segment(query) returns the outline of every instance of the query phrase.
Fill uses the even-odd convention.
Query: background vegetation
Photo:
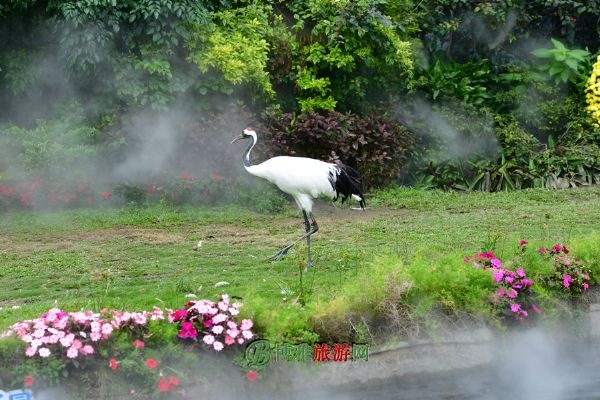
[[[228,176],[227,151],[210,143],[223,143],[247,124],[256,126],[267,145],[262,156],[287,152],[346,161],[364,173],[366,187],[378,187],[394,182],[446,189],[495,191],[532,187],[557,188],[595,184],[599,179],[599,139],[592,87],[589,83],[598,50],[600,7],[596,2],[536,1],[383,1],[210,1],[12,0],[0,6],[0,86],[0,183],[13,188],[26,177],[48,178],[61,185],[58,181],[104,180],[110,187],[124,182],[140,186],[140,170],[117,174],[112,168],[157,139],[148,126],[159,126],[161,140],[176,148],[165,160],[175,175],[194,169],[194,154],[210,159],[211,172],[204,165],[193,175],[208,181],[214,172]]]

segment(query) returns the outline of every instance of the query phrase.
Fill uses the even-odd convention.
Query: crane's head
[[[257,138],[256,133],[253,128],[247,127],[249,128],[244,129],[242,133],[231,142],[231,144],[232,144],[239,140],[246,139],[251,139],[256,142]]]

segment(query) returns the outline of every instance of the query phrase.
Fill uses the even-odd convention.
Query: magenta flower
[[[530,279],[523,278],[522,280],[521,278],[521,283],[526,286],[531,286],[533,285],[533,281],[529,280]]]
[[[521,311],[521,307],[520,305],[515,303],[511,303],[510,306],[511,310],[513,313],[517,313]]]
[[[521,239],[522,240],[519,240],[518,244],[520,245],[518,246],[523,246],[529,243],[525,240]]]
[[[192,322],[186,321],[181,324],[181,329],[178,334],[178,337],[182,339],[194,339],[197,337],[198,333],[194,326]]]
[[[187,310],[181,309],[177,309],[172,315],[173,321],[176,322],[180,321],[181,320],[185,317],[187,316]]]
[[[494,280],[496,283],[501,282],[504,276],[504,270],[498,269],[493,272]]]
[[[535,312],[539,314],[541,313],[541,309],[537,306],[538,305],[532,304],[532,308],[534,311]]]
[[[571,282],[573,282],[573,278],[568,274],[564,274],[563,277],[563,286],[569,289]]]

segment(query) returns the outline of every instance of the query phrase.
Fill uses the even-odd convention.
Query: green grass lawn
[[[266,261],[267,257],[303,233],[303,224],[299,213],[291,206],[285,212],[274,215],[261,214],[234,207],[212,208],[175,208],[163,207],[6,213],[0,216],[0,331],[20,319],[35,317],[55,306],[67,310],[112,308],[122,310],[150,310],[154,305],[177,309],[194,294],[201,298],[212,298],[220,292],[242,297],[245,305],[242,311],[256,320],[259,327],[272,337],[301,337],[312,314],[320,312],[328,301],[343,295],[345,290],[362,290],[355,280],[368,280],[382,270],[376,264],[396,259],[408,265],[417,257],[431,261],[433,266],[450,256],[459,260],[483,249],[492,249],[501,257],[515,253],[517,239],[526,239],[534,245],[550,246],[558,242],[571,246],[594,267],[599,264],[593,238],[600,230],[600,187],[557,191],[535,190],[501,193],[448,193],[407,189],[391,189],[370,194],[366,212],[319,203],[314,212],[321,228],[312,241],[314,268],[301,275],[306,259],[306,247],[301,243],[279,262]],[[225,286],[215,287],[218,282],[229,282]],[[202,247],[193,250],[201,239]]]

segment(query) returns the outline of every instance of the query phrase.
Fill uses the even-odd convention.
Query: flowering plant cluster
[[[36,319],[23,321],[13,324],[7,334],[14,333],[28,345],[24,353],[29,357],[38,356],[44,358],[53,354],[70,359],[75,359],[81,356],[88,356],[96,353],[98,344],[109,339],[115,330],[125,330],[142,332],[147,328],[148,320],[164,320],[164,312],[156,306],[152,312],[126,312],[112,311],[107,315],[106,309],[101,313],[95,313],[90,311],[66,312],[55,307]]]
[[[177,391],[182,395],[186,391],[180,387],[180,373],[169,366],[169,356],[157,357],[156,349],[149,349],[145,340],[156,336],[163,323],[169,328],[164,331],[173,334],[173,324],[177,324],[177,335],[180,339],[189,340],[204,344],[217,351],[235,344],[242,344],[254,337],[252,330],[253,322],[249,319],[236,321],[241,303],[231,302],[228,295],[222,294],[218,301],[200,300],[186,303],[183,309],[173,310],[154,307],[152,311],[134,312],[102,309],[98,314],[91,311],[66,312],[54,307],[38,318],[14,323],[2,337],[15,335],[26,343],[25,355],[27,359],[43,360],[50,358],[57,360],[64,367],[71,366],[76,368],[69,371],[74,372],[82,368],[81,358],[93,363],[100,362],[113,371],[139,377],[138,382],[144,382],[145,389],[138,393],[132,388],[130,395],[144,396],[149,389],[160,392]],[[32,387],[36,381],[34,376],[26,375],[23,382],[26,387]],[[250,375],[249,380],[257,379],[255,375]],[[155,320],[159,325],[151,324]]]
[[[541,313],[540,307],[530,302],[530,289],[534,282],[527,278],[524,268],[520,267],[513,271],[512,269],[506,268],[501,260],[494,256],[494,252],[488,252],[479,253],[465,259],[465,262],[471,263],[476,267],[490,270],[493,276],[493,281],[499,286],[494,293],[494,303],[502,306],[509,311],[517,320],[521,321],[529,316],[529,311],[532,310],[536,313]],[[523,246],[528,243],[521,240],[520,245]]]
[[[36,177],[17,182],[9,181],[0,182],[0,209],[7,208],[31,209],[32,207],[42,206],[46,208],[85,207],[101,206],[113,203],[113,199],[121,197],[126,203],[134,202],[141,203],[145,201],[154,202],[165,200],[178,204],[193,203],[210,203],[214,200],[225,195],[226,191],[230,189],[221,175],[214,173],[211,178],[202,182],[186,172],[177,177],[155,177],[148,180],[144,187],[132,186],[124,184],[111,188],[104,187],[100,188],[85,180],[70,183],[52,181]]]
[[[178,338],[186,340],[201,341],[215,350],[220,351],[226,346],[230,346],[234,344],[242,344],[254,336],[251,330],[253,324],[251,320],[245,318],[239,325],[234,321],[234,317],[239,314],[239,308],[242,304],[238,302],[231,303],[228,295],[224,294],[218,302],[207,300],[192,301],[185,303],[184,308],[173,311],[169,309],[169,320],[178,324],[179,329]]]
[[[586,267],[582,265],[581,261],[569,255],[569,249],[565,246],[560,244],[556,244],[550,248],[538,248],[537,250],[541,255],[550,259],[554,268],[554,275],[548,282],[549,286],[561,289],[573,294],[577,294],[587,291],[591,279]]]
[[[587,109],[594,119],[597,127],[600,126],[600,54],[597,58],[597,60],[593,66],[591,74],[587,81],[585,90],[586,94],[586,100],[588,104]]]

